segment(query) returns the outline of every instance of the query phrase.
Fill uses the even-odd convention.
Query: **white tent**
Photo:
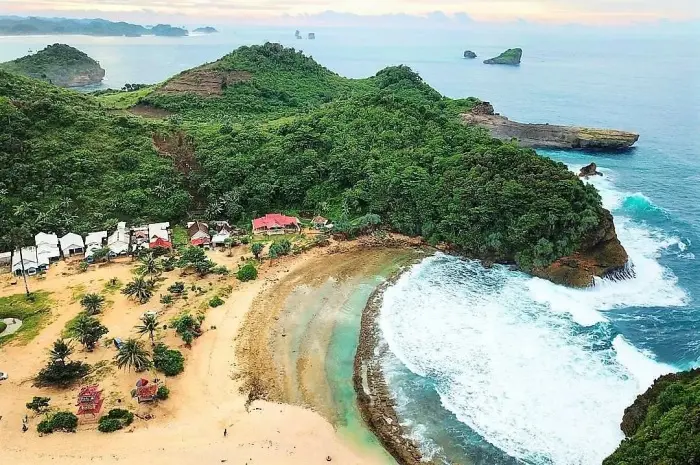
[[[32,275],[36,274],[39,270],[48,268],[49,262],[45,257],[40,257],[37,253],[37,247],[26,247],[21,249],[21,258],[19,250],[17,250],[13,253],[12,260],[12,272],[16,274],[22,274],[22,263],[24,266],[24,270],[26,274]]]
[[[110,252],[114,255],[126,255],[129,250],[129,243],[130,239],[128,230],[127,230],[125,222],[119,222],[116,231],[111,235],[110,235],[107,241]]]
[[[103,242],[107,237],[107,231],[99,231],[90,233],[86,236],[85,243],[85,255],[86,259],[90,258],[94,253],[94,251],[103,247]]]
[[[215,234],[212,238],[212,244],[215,246],[220,245],[224,245],[226,240],[230,238],[231,237],[230,233],[224,230],[219,233]]]
[[[64,256],[67,257],[75,254],[84,253],[85,245],[81,236],[77,234],[73,233],[68,233],[59,239],[60,245]]]
[[[59,243],[57,235],[52,233],[46,233],[40,232],[35,236],[35,240],[37,252],[40,261],[47,260],[48,262],[60,259],[60,251],[58,245]]]

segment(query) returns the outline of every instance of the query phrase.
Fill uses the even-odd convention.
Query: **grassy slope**
[[[11,318],[16,318],[22,320],[22,326],[14,334],[2,337],[0,337],[0,346],[17,339],[21,344],[26,344],[34,338],[46,324],[50,316],[50,300],[48,292],[37,292],[32,294],[32,300],[28,300],[25,294],[18,294],[0,298],[0,319]]]

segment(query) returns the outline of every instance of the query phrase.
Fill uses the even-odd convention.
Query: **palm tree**
[[[136,326],[137,333],[141,335],[148,334],[152,345],[155,346],[154,335],[160,324],[156,315],[152,313],[147,313],[141,318],[142,324]]]
[[[30,296],[30,292],[28,286],[27,276],[24,267],[23,252],[22,248],[31,244],[32,239],[29,226],[26,222],[18,226],[11,228],[6,235],[2,237],[2,242],[6,243],[11,250],[19,251],[21,271],[25,287],[26,296]]]
[[[115,359],[119,368],[126,368],[128,372],[133,368],[138,372],[147,369],[150,365],[149,353],[144,349],[142,341],[130,338],[122,345],[115,357]]]
[[[152,297],[154,288],[155,287],[153,282],[142,277],[137,277],[127,284],[122,291],[123,294],[136,299],[142,304],[146,303]]]
[[[96,318],[86,315],[82,315],[77,320],[72,330],[73,335],[80,343],[84,345],[87,350],[91,351],[102,336],[108,332],[108,329],[99,322]]]
[[[140,259],[140,264],[136,271],[143,276],[149,275],[153,277],[158,276],[162,273],[162,269],[163,267],[161,261],[155,258],[153,252],[148,253],[143,255]]]
[[[54,363],[58,362],[65,363],[65,360],[72,354],[74,350],[71,344],[63,339],[59,339],[54,342],[52,347],[49,352],[51,358]]]
[[[94,315],[100,313],[104,305],[105,299],[102,295],[95,293],[89,293],[84,295],[80,302],[84,309],[88,315]]]

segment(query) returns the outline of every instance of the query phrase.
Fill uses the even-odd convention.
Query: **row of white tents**
[[[60,260],[61,256],[66,258],[76,255],[84,255],[86,261],[91,262],[95,251],[105,247],[109,247],[109,255],[113,257],[124,255],[142,248],[147,248],[153,243],[159,244],[163,241],[169,241],[169,222],[156,223],[130,229],[126,227],[126,222],[120,222],[114,232],[110,235],[105,231],[90,232],[84,239],[79,234],[69,233],[59,238],[56,234],[39,232],[35,237],[35,246],[25,247],[10,254],[10,252],[0,253],[0,264],[6,264],[11,263],[11,269],[14,274],[22,275],[22,268],[26,274],[33,275],[46,270],[50,264]]]

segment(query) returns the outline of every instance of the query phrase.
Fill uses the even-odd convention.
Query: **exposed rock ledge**
[[[600,129],[542,124],[528,124],[515,122],[494,112],[493,106],[488,102],[483,102],[476,105],[470,112],[461,115],[464,123],[479,126],[488,130],[493,137],[503,140],[517,139],[522,146],[536,148],[578,149],[599,150],[622,150],[629,149],[639,138],[638,134],[616,130]]]
[[[603,218],[598,228],[592,232],[585,238],[579,251],[569,256],[560,258],[547,267],[533,269],[532,274],[559,284],[575,287],[587,287],[592,285],[595,277],[601,277],[613,279],[625,279],[633,276],[634,272],[628,260],[628,256],[616,234],[612,215],[608,210],[604,210]]]

